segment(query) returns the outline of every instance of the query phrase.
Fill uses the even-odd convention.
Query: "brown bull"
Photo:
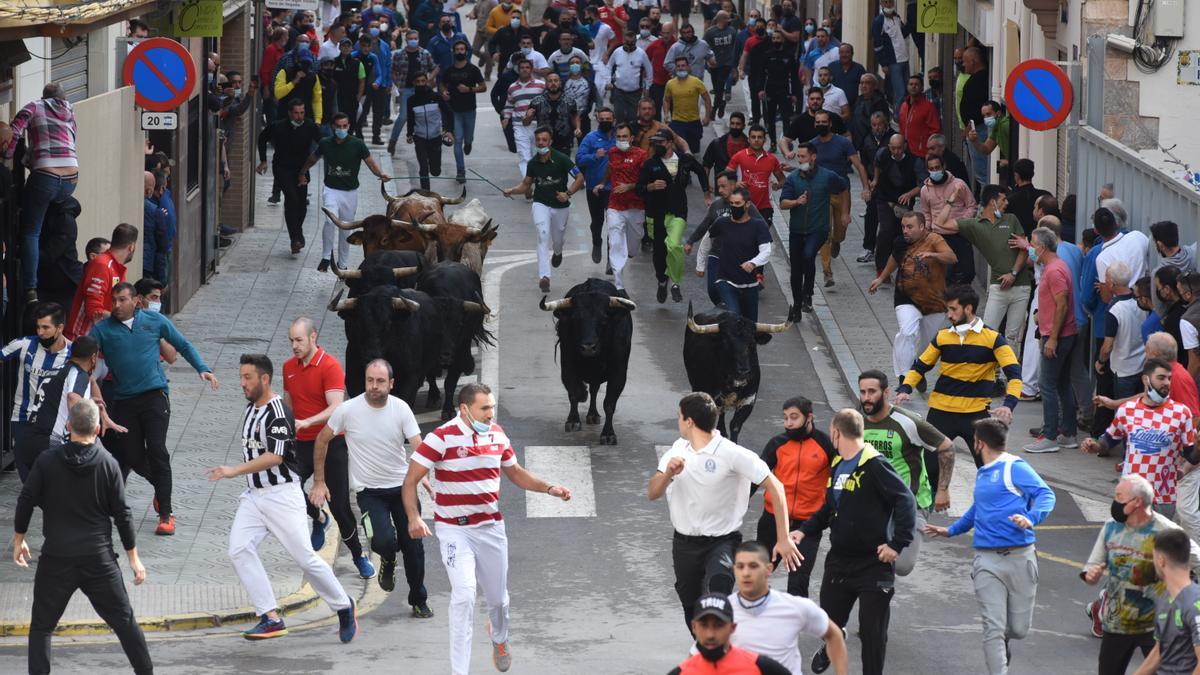
[[[381,192],[388,203],[388,213],[392,218],[416,224],[414,228],[437,243],[437,260],[462,262],[478,274],[482,274],[482,262],[498,231],[476,200],[446,218],[443,206],[460,204],[465,200],[466,190],[456,199],[447,199],[434,192],[413,189],[401,197],[393,197],[387,191],[385,183],[381,183]]]

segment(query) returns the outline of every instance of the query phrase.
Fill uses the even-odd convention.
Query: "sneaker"
[[[352,641],[356,635],[358,628],[355,601],[351,598],[351,603],[350,607],[337,612],[339,623],[339,638],[342,643],[348,643]]]
[[[1103,628],[1100,614],[1101,600],[1098,598],[1085,606],[1085,614],[1091,622],[1091,633],[1095,638],[1103,638]]]
[[[506,672],[510,669],[512,661],[511,653],[509,651],[507,642],[501,643],[497,643],[493,642],[493,648],[492,653],[494,666],[498,672]],[[490,621],[487,628],[490,639]]]
[[[1023,402],[1031,402],[1040,401],[1042,397],[1039,392],[1031,394],[1028,394],[1022,391],[1018,399]]]
[[[542,277],[539,281],[539,289],[544,293],[548,293],[550,289],[550,281],[549,277]]]
[[[322,510],[320,513],[322,519],[318,522],[314,522],[310,542],[314,551],[319,551],[324,547],[326,539],[326,532],[332,519],[327,511]]]
[[[248,640],[262,640],[286,636],[288,631],[282,618],[275,620],[270,619],[264,614],[257,625],[250,629],[243,632],[243,637]]]
[[[626,289],[621,288],[617,290],[617,295],[625,299],[631,299]]]
[[[466,182],[466,178],[465,174],[456,174],[456,182],[459,184],[465,184]]]
[[[825,276],[825,281],[824,286],[827,288],[833,287],[836,284],[832,275]]]
[[[470,142],[465,142],[463,145],[463,151],[465,155],[471,155],[472,143]]]
[[[672,300],[677,303],[682,301],[682,295],[680,286],[677,284],[672,284],[670,290]]]
[[[811,313],[814,311],[813,306],[810,302],[803,302],[801,305],[801,311],[804,313]]]
[[[667,282],[665,280],[658,282],[656,297],[658,303],[664,303],[666,299],[668,290]]]
[[[593,243],[591,254],[592,263],[596,264],[600,263],[602,254],[601,247],[601,243]]]
[[[561,265],[562,259],[562,253],[553,253],[551,259],[551,265],[553,268],[557,268]]]
[[[355,559],[354,563],[362,579],[372,579],[376,574],[376,570],[370,561],[369,556],[365,555]]]
[[[319,263],[317,267],[317,272],[325,272],[329,270],[330,264],[330,259],[322,259]]]
[[[825,672],[830,667],[831,663],[824,645],[822,645],[813,655],[810,665],[810,669],[813,673],[817,674]]]
[[[223,249],[232,246],[234,240],[230,237],[224,236],[219,236],[218,243],[218,247]]]
[[[1040,427],[1033,427],[1029,429],[1029,433],[1031,437],[1035,438],[1039,438],[1043,436],[1043,427],[1039,426]]]
[[[394,155],[396,147],[395,142],[389,140],[387,144],[386,150],[389,155]]]
[[[1066,449],[1075,449],[1079,447],[1079,444],[1076,436],[1067,436],[1059,433],[1055,440],[1056,444],[1061,448]]]
[[[1039,454],[1056,453],[1060,449],[1056,441],[1043,437],[1031,444],[1022,447],[1024,452],[1032,454]]]
[[[840,253],[840,249],[841,243],[836,241],[831,243],[830,252],[831,257],[835,259],[839,257]]]
[[[174,515],[170,515],[165,517],[160,517],[159,522],[155,532],[156,535],[163,536],[174,536],[176,529],[176,521]]]
[[[395,576],[396,560],[390,560],[382,559],[379,574],[379,585],[381,589],[387,592],[393,591],[395,587]]]
[[[300,253],[304,246],[303,242],[297,241],[293,241],[290,246],[291,250],[291,254],[294,256]]]
[[[432,618],[434,614],[427,603],[422,602],[422,603],[411,606],[412,614],[413,618],[424,619]]]
[[[274,205],[278,205],[281,201],[279,195],[273,195],[267,199],[267,203]]]
[[[864,249],[861,255],[856,258],[856,262],[862,263],[873,262],[875,258],[874,252]]]

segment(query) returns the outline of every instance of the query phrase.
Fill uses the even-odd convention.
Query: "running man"
[[[514,66],[519,78],[509,86],[502,115],[502,126],[512,129],[516,144],[518,159],[518,168],[521,175],[525,175],[527,164],[533,156],[534,133],[533,120],[528,114],[532,100],[543,93],[545,89],[545,82],[533,77],[533,63],[523,57]]]
[[[570,198],[583,187],[585,177],[569,156],[554,148],[554,132],[550,127],[542,126],[535,130],[535,157],[526,165],[524,178],[519,185],[502,191],[504,195],[511,198],[512,194],[524,194],[533,189],[532,217],[537,233],[539,287],[542,293],[549,293],[551,268],[557,268],[561,264],[564,241],[570,213]]]
[[[35,334],[13,340],[0,350],[0,361],[19,360],[20,367],[10,421],[14,446],[18,449],[22,447],[32,404],[42,381],[60,370],[71,356],[71,343],[64,335],[64,313],[61,306],[52,302],[43,302],[35,306],[32,313],[35,324]],[[27,471],[21,474],[22,481],[26,477]],[[18,469],[23,465],[18,461]]]
[[[696,637],[692,655],[671,671],[667,675],[698,675],[710,673],[743,673],[747,675],[787,675],[790,670],[768,656],[752,652],[734,645],[731,639],[737,627],[730,599],[723,594],[711,593],[699,598],[692,609],[696,618],[689,627]]]
[[[632,145],[632,127],[623,121],[616,126],[615,139],[615,148],[608,151],[609,162],[604,179],[593,189],[593,193],[599,195],[605,186],[609,186],[610,195],[606,212],[610,264],[613,271],[615,286],[624,297],[628,298],[623,279],[624,267],[644,235],[645,210],[643,200],[635,191],[642,166],[647,157],[646,152]]]
[[[380,556],[379,586],[389,593],[394,590],[397,549],[403,557],[405,575],[409,588],[408,602],[415,618],[430,618],[434,615],[427,605],[428,594],[424,585],[425,557],[423,543],[410,537],[407,516],[402,500],[402,486],[409,466],[404,441],[414,448],[421,443],[419,426],[408,404],[390,394],[394,381],[392,367],[385,359],[374,359],[365,368],[365,392],[340,404],[334,411],[316,439],[314,451],[314,483],[309,495],[309,501],[319,508],[331,497],[325,475],[325,459],[331,443],[337,437],[343,438],[349,454],[349,479],[361,512],[366,516],[372,550]],[[424,486],[432,492],[427,481]]]
[[[482,585],[489,612],[488,634],[493,646],[493,664],[501,673],[509,670],[512,660],[508,644],[509,613],[508,574],[508,539],[498,504],[501,472],[522,490],[547,494],[568,502],[572,492],[564,486],[551,485],[520,466],[505,431],[495,422],[496,400],[488,386],[470,382],[459,393],[459,415],[428,434],[411,457],[402,492],[411,536],[417,540],[432,535],[420,515],[416,486],[433,471],[435,498],[435,527],[444,564],[451,583],[449,618],[451,672],[455,675],[468,675],[477,584]]]
[[[323,207],[327,214],[322,231],[322,257],[317,269],[321,272],[327,271],[331,262],[335,233],[338,239],[337,265],[346,270],[350,247],[348,239],[352,231],[337,228],[328,214],[332,214],[342,221],[349,222],[354,220],[357,207],[359,183],[358,177],[362,163],[366,164],[373,174],[385,182],[391,179],[375,162],[363,139],[350,135],[350,118],[345,112],[338,112],[332,116],[333,136],[322,138],[300,171],[298,179],[302,187],[308,184],[308,171],[320,159],[324,159],[324,189],[322,195]]]
[[[256,550],[267,535],[273,535],[301,568],[307,581],[339,617],[339,640],[346,644],[354,639],[358,628],[355,603],[347,594],[330,567],[310,546],[305,507],[294,444],[294,425],[291,412],[280,397],[272,391],[273,363],[264,354],[243,354],[240,359],[240,385],[248,402],[241,427],[244,462],[238,465],[211,467],[207,473],[211,482],[246,475],[247,489],[242,493],[230,531],[228,552],[237,573],[261,621],[242,635],[250,641],[285,636],[287,632],[268,575]]]
[[[774,210],[770,200],[770,190],[780,188],[786,177],[782,165],[774,154],[765,151],[766,131],[762,125],[754,124],[749,127],[748,138],[749,146],[731,156],[726,168],[740,171],[740,181],[750,191],[751,201],[769,225],[773,224],[773,216]],[[773,186],[769,180],[772,176],[777,180]]]
[[[826,651],[837,675],[845,675],[848,671],[848,653],[842,631],[814,601],[788,593],[772,592],[768,582],[773,569],[768,548],[758,541],[741,543],[735,552],[734,571],[737,582],[737,591],[729,596],[737,629],[731,641],[737,647],[773,658],[794,675],[801,675],[803,658],[797,646],[801,635],[820,637],[826,644]]]
[[[711,203],[712,198],[705,170],[698,160],[689,153],[675,154],[674,136],[667,130],[661,130],[653,136],[653,156],[643,162],[637,185],[637,191],[646,204],[646,225],[652,229],[654,270],[658,281],[657,299],[660,304],[666,301],[668,280],[673,301],[679,302],[683,299],[680,287],[684,268],[683,236],[687,223],[687,200],[686,189],[690,183],[690,174],[696,174],[703,192],[706,207]]]
[[[1049,516],[1055,505],[1055,494],[1027,462],[1005,451],[1008,427],[998,419],[981,419],[974,423],[974,446],[972,451],[980,465],[975,482],[973,505],[950,527],[926,526],[924,532],[932,536],[952,537],[974,530],[973,545],[976,550],[971,574],[983,624],[983,645],[986,665],[990,675],[1002,675],[1008,672],[1011,639],[1022,639],[1028,634],[1034,613],[1038,576],[1035,527]]]

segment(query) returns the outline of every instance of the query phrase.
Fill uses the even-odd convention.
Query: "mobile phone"
[[[973,120],[969,120],[970,129],[973,131],[975,130],[975,124]]]

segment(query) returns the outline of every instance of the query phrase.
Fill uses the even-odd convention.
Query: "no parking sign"
[[[152,38],[138,43],[127,56],[123,71],[123,80],[126,86],[132,85],[135,89],[136,104],[147,110],[157,112],[173,111],[188,99],[196,84],[196,70],[192,54],[178,42],[165,38]]]
[[[1009,74],[1005,86],[1005,99],[1010,113],[1022,126],[1034,130],[1045,131],[1057,127],[1069,117],[1073,103],[1073,90],[1068,76],[1055,63],[1042,59],[1031,59],[1021,63]]]

